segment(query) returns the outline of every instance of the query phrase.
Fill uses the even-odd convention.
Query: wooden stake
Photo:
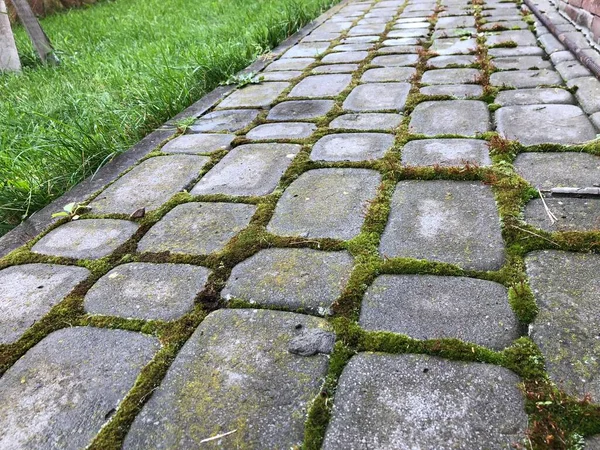
[[[61,63],[54,53],[54,50],[48,38],[41,27],[30,6],[27,0],[12,0],[13,5],[20,20],[28,34],[42,61],[55,65]]]
[[[6,6],[4,0],[0,0],[0,71],[21,71],[21,65],[14,39]]]

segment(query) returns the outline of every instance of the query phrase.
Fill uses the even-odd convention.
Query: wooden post
[[[0,71],[21,71],[21,65],[14,39],[7,10],[6,5],[4,0],[0,0]]]
[[[41,27],[30,6],[27,0],[12,0],[13,5],[21,22],[25,28],[42,61],[45,62],[56,65],[60,62],[54,53],[54,50],[48,38]]]

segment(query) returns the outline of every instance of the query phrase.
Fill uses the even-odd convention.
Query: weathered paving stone
[[[124,443],[124,449],[169,448],[200,448],[210,444],[201,444],[202,440],[233,430],[237,431],[215,442],[217,446],[259,449],[268,448],[280,449],[298,447],[302,444],[305,418],[310,404],[319,391],[328,366],[328,355],[299,356],[298,340],[305,339],[304,347],[311,345],[322,352],[330,352],[333,344],[333,336],[329,331],[329,325],[322,319],[287,312],[263,310],[220,310],[210,314],[186,343],[169,369],[162,383],[136,418]]]
[[[493,61],[493,66],[500,70],[528,70],[551,69],[553,64],[539,56],[516,56],[514,57],[507,57],[495,58]]]
[[[209,162],[210,158],[188,155],[171,155],[151,158],[143,162],[124,175],[98,195],[89,205],[93,214],[112,214],[117,213],[130,214],[141,208],[151,211],[157,209],[166,202],[175,194],[185,188],[197,178],[203,166]]]
[[[373,24],[369,25],[355,26],[348,31],[348,36],[370,35],[375,34],[382,34],[385,30],[385,24]]]
[[[503,21],[489,21],[482,25],[482,30],[487,31],[498,31],[498,29],[527,29],[528,27],[527,23],[521,20],[501,20]],[[517,19],[518,16],[515,16],[515,19]]]
[[[267,71],[290,71],[288,70],[297,71],[301,71],[315,62],[317,60],[314,58],[289,58],[285,59],[280,59],[273,62],[264,70]]]
[[[290,84],[286,82],[265,82],[267,83],[253,84],[249,85],[235,91],[222,101],[218,106],[219,109],[246,107],[268,107]]]
[[[448,56],[438,56],[431,58],[427,60],[427,64],[428,68],[446,68],[450,66],[468,66],[476,63],[476,57],[471,55],[452,55]]]
[[[390,55],[378,56],[374,58],[371,62],[372,65],[377,66],[389,67],[406,66],[413,66],[417,64],[418,60],[418,55],[414,54],[405,54],[401,55]]]
[[[377,50],[377,54],[417,54],[422,47],[420,46],[390,46],[388,47],[381,47]]]
[[[427,22],[412,22],[408,23],[399,23],[394,26],[394,29],[412,29],[429,28],[430,24]]]
[[[369,43],[374,43],[379,41],[380,37],[378,36],[356,36],[354,37],[348,37],[342,40],[340,44]]]
[[[302,39],[301,42],[312,42],[331,41],[336,39],[340,36],[340,32],[314,32]]]
[[[550,58],[553,64],[558,64],[562,62],[575,60],[575,58],[574,54],[569,51],[561,51],[553,53],[550,57]]]
[[[310,157],[314,160],[339,161],[361,161],[381,158],[394,145],[394,136],[390,134],[378,133],[342,133],[340,134],[333,134],[325,136],[314,144]]]
[[[300,71],[275,71],[271,72],[264,72],[260,74],[262,81],[289,81],[301,76],[304,73]]]
[[[160,149],[164,153],[208,154],[223,150],[230,150],[232,141],[237,137],[232,134],[194,134],[184,135],[170,141]]]
[[[262,144],[240,145],[223,157],[210,171],[205,174],[191,191],[191,195],[223,194],[241,196],[254,196],[267,195],[275,189],[281,177],[296,155],[301,150],[301,145],[291,144]]]
[[[374,198],[381,178],[377,172],[365,169],[319,169],[305,172],[287,188],[277,205],[273,216],[267,227],[268,232],[280,235],[318,238],[351,239],[359,233],[364,220],[364,209],[369,201]]]
[[[504,86],[514,88],[534,88],[538,86],[557,85],[563,84],[562,79],[558,73],[551,70],[544,69],[540,70],[523,70],[499,72],[493,73],[490,77],[490,83],[494,86]]]
[[[298,101],[288,101],[277,104],[271,109],[267,117],[268,120],[282,121],[299,120],[305,120],[314,119],[325,115],[334,107],[334,101],[330,100],[302,100]]]
[[[329,46],[329,42],[315,42],[313,43],[300,43],[293,46],[287,51],[283,54],[281,58],[291,58],[312,57],[316,57],[323,53],[327,50]]]
[[[405,29],[397,30],[392,30],[388,35],[389,37],[404,38],[424,38],[428,36],[429,30],[425,28],[420,29],[416,29],[410,30]]]
[[[458,37],[474,37],[478,34],[476,28],[455,28],[451,29],[440,29],[435,31],[432,35],[433,39],[445,38]]]
[[[459,16],[455,17],[445,17],[439,18],[436,24],[436,29],[460,28],[471,27],[475,27],[475,18],[472,16]]]
[[[97,259],[107,256],[133,236],[138,229],[138,225],[130,221],[111,219],[87,219],[66,223],[51,231],[36,243],[32,248],[32,252],[46,255],[80,259]]]
[[[222,250],[230,239],[247,226],[256,210],[256,206],[247,204],[221,203],[187,203],[176,207],[147,232],[138,245],[138,252],[151,252],[155,253],[168,252],[193,255],[203,255]]]
[[[586,113],[591,114],[600,111],[600,81],[594,77],[584,77],[569,81],[568,86],[571,87],[577,87],[575,95],[582,108]]]
[[[326,252],[309,249],[291,249],[273,248],[264,250],[235,266],[221,296],[227,300],[234,298],[262,305],[288,308],[294,310],[302,309],[309,312],[323,315],[328,313],[331,305],[341,294],[349,278],[354,260],[348,252]]]
[[[410,82],[416,74],[416,69],[412,67],[385,67],[383,68],[376,68],[367,70],[362,76],[360,81],[364,83],[393,82]]]
[[[517,173],[535,187],[546,190],[558,187],[574,187],[578,188],[591,187],[598,183],[600,171],[600,157],[585,153],[559,152],[554,153],[544,152],[542,153],[521,153],[514,162],[514,166]]]
[[[330,123],[329,127],[332,129],[338,129],[369,130],[392,130],[398,127],[402,120],[402,114],[384,113],[365,113],[363,114],[346,114],[339,116]]]
[[[528,105],[535,104],[574,104],[575,102],[571,93],[566,90],[558,88],[539,88],[535,89],[526,89],[508,90],[499,92],[494,101],[496,103],[503,106]]]
[[[412,133],[423,134],[427,136],[432,136],[446,134],[453,134],[471,136],[491,130],[489,111],[486,104],[480,101],[460,100],[453,100],[451,101],[425,102],[418,104],[411,116],[409,128]],[[455,114],[458,110],[462,114]]]
[[[467,164],[483,166],[492,164],[487,143],[484,141],[472,139],[425,139],[423,140],[414,140],[407,143],[402,150],[402,163],[411,166],[463,166]]]
[[[423,73],[421,82],[425,84],[455,84],[476,83],[481,75],[478,69],[462,68],[457,69],[445,69],[429,70]]]
[[[527,56],[541,56],[545,55],[544,50],[536,46],[530,46],[526,47],[502,48],[492,48],[488,50],[488,55],[493,58],[504,57]]]
[[[350,43],[348,44],[344,44],[336,45],[331,51],[338,52],[350,52],[367,51],[374,47],[372,43]]]
[[[289,95],[291,97],[306,97],[310,98],[327,97],[332,97],[341,93],[351,82],[352,76],[348,74],[325,74],[321,75],[313,75],[305,78],[292,89]]]
[[[596,435],[589,437],[585,438],[585,450],[600,450],[600,435]]]
[[[518,320],[510,307],[506,288],[500,284],[489,281],[462,277],[446,277],[430,275],[382,275],[377,278],[367,291],[362,304],[359,323],[364,329],[376,331],[387,331],[404,334],[416,339],[429,339],[454,338],[498,350],[505,348],[520,336]]]
[[[233,132],[240,130],[246,127],[256,119],[258,115],[258,111],[254,110],[245,109],[243,110],[228,110],[216,111],[205,115],[198,120],[190,127],[190,131],[195,133],[216,132],[222,131]]]
[[[403,111],[411,86],[409,83],[373,83],[360,85],[354,88],[343,103],[344,110],[363,112],[392,110]]]
[[[322,58],[322,62],[326,64],[345,63],[355,63],[360,62],[365,59],[368,55],[368,51],[349,51],[347,52],[331,53]]]
[[[500,227],[500,223],[493,193],[489,187],[480,183],[449,181],[401,181],[393,194],[390,218],[381,239],[380,253],[387,257],[407,257],[455,264],[465,269],[484,270],[498,270],[504,262],[504,247]]]
[[[543,203],[541,199],[533,199],[525,206],[524,216],[527,223],[539,228],[550,232],[559,231],[587,231],[600,230],[600,202],[598,199],[582,198],[563,198],[552,197],[543,199],[547,206],[557,219],[554,223],[550,220]]]
[[[100,279],[88,292],[84,300],[85,311],[92,314],[99,314],[147,320],[174,320],[182,316],[193,308],[196,295],[203,289],[209,274],[209,270],[203,267],[184,264],[129,263],[114,268]]]
[[[0,284],[2,288],[0,292],[0,344],[8,344],[15,341],[31,326],[45,315],[53,307],[64,299],[75,287],[89,276],[90,272],[86,269],[78,267],[53,265],[49,264],[25,264],[4,269],[0,271]]]
[[[442,38],[434,40],[432,45],[431,50],[439,55],[445,55],[466,54],[473,53],[477,48],[477,40],[472,38],[464,40],[461,38]]]
[[[474,84],[462,84],[458,85],[450,84],[444,85],[432,85],[423,87],[419,90],[421,94],[434,96],[441,95],[448,95],[458,99],[467,99],[481,96],[483,94],[483,90],[482,86]]]
[[[316,125],[311,123],[295,122],[287,122],[283,123],[272,123],[260,125],[249,131],[246,135],[247,138],[253,140],[295,139],[303,139],[309,137],[316,129]]]
[[[415,45],[419,44],[419,39],[415,38],[396,38],[394,39],[387,39],[382,42],[383,47],[384,46],[404,46]]]
[[[159,348],[158,341],[154,338],[130,331],[82,327],[73,327],[53,332],[32,348],[5,373],[0,381],[0,447],[4,449],[75,449],[86,448],[132,387],[141,370],[151,359]]]
[[[541,105],[508,106],[498,109],[495,114],[495,119],[498,132],[507,139],[520,141],[523,145],[532,145],[544,143],[574,144],[581,143],[595,139],[596,135],[595,128],[580,108],[573,105],[555,105],[547,104]]]
[[[370,353],[361,353],[352,358],[342,373],[335,396],[331,421],[327,430],[323,450],[372,448],[401,449],[494,449],[509,448],[525,439],[527,422],[522,395],[517,385],[521,381],[514,373],[504,368],[487,364],[454,361],[423,355],[389,355]]]
[[[534,46],[538,44],[535,36],[530,30],[510,30],[508,31],[502,31],[496,34],[488,34],[486,38],[486,45],[490,46],[490,47],[503,44],[510,42],[514,42],[519,46]]]
[[[576,61],[566,61],[555,65],[556,71],[561,75],[564,80],[570,80],[583,77],[588,77],[592,75],[590,71],[584,66]]]
[[[600,326],[600,318],[598,300],[600,293],[598,274],[600,270],[600,254],[584,254],[556,251],[538,251],[529,254],[525,259],[528,277],[540,312],[530,326],[530,335],[539,347],[545,358],[546,369],[551,379],[569,394],[579,397],[590,394],[595,403],[600,399],[600,380],[597,376],[600,362],[600,347],[598,341],[598,330]]]
[[[323,65],[315,67],[312,71],[313,74],[325,74],[348,73],[352,73],[358,70],[358,64],[332,64],[328,65]]]

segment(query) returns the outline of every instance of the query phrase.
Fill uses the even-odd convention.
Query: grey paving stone
[[[556,52],[566,50],[566,48],[561,44],[559,40],[554,37],[551,33],[543,35],[539,37],[539,41],[546,52],[550,55]]]
[[[315,62],[317,60],[314,58],[287,58],[285,59],[281,59],[271,62],[264,71],[301,71]]]
[[[477,33],[477,28],[453,28],[451,29],[439,29],[435,31],[432,35],[432,39],[449,38],[460,37],[458,38],[467,37],[476,37]]]
[[[421,94],[434,96],[441,95],[448,95],[458,99],[467,99],[481,96],[483,94],[483,90],[482,86],[473,84],[467,84],[455,85],[449,84],[447,85],[437,85],[425,86],[419,89]]]
[[[310,157],[314,160],[339,161],[361,161],[382,158],[387,151],[394,145],[394,136],[390,134],[378,133],[342,133],[326,135],[314,144]]]
[[[338,95],[351,83],[352,76],[348,74],[324,74],[322,75],[313,75],[305,78],[292,89],[289,95],[291,97],[306,97],[310,98],[331,97]]]
[[[401,449],[445,449],[506,448],[525,439],[527,422],[522,395],[517,385],[521,381],[514,373],[504,368],[486,364],[454,361],[423,355],[389,355],[370,353],[361,353],[352,358],[342,373],[335,396],[331,421],[327,430],[323,450],[372,448]]]
[[[209,270],[203,267],[184,264],[129,263],[114,268],[101,278],[87,293],[84,300],[84,308],[87,313],[147,320],[162,320],[167,321],[177,319],[193,309],[195,296],[202,291],[208,278]]]
[[[425,102],[418,104],[411,115],[411,120],[409,126],[411,133],[422,134],[429,136],[448,134],[452,134],[468,136],[473,136],[478,133],[482,133],[491,129],[489,113],[487,106],[484,102],[467,100],[453,100],[447,101]],[[456,111],[461,111],[461,114],[456,114]]]
[[[476,63],[476,57],[471,55],[452,55],[448,56],[438,56],[431,58],[427,60],[427,64],[428,68],[446,68],[450,66],[468,66]]]
[[[246,135],[247,138],[253,140],[266,140],[289,139],[303,139],[309,137],[317,129],[316,124],[300,122],[284,122],[280,123],[271,123],[260,125],[249,131]]]
[[[512,48],[492,48],[488,50],[488,54],[493,58],[502,57],[527,56],[542,56],[546,54],[540,47],[534,46],[519,46]]]
[[[311,43],[299,43],[293,46],[282,55],[281,58],[288,58],[311,57],[316,57],[327,51],[329,46],[329,42],[313,42]]]
[[[236,108],[243,107],[266,107],[272,104],[275,100],[290,84],[286,82],[266,82],[258,84],[251,84],[235,91],[226,98],[218,105],[218,109]]]
[[[230,150],[232,141],[237,137],[232,134],[192,134],[188,135],[183,135],[170,141],[160,149],[165,153],[209,154],[222,150]]]
[[[577,87],[575,94],[575,96],[582,108],[586,113],[591,114],[600,111],[600,81],[594,77],[584,77],[573,80],[571,80],[566,84],[570,87]]]
[[[394,29],[412,29],[429,28],[430,24],[427,22],[406,22],[402,23],[398,23],[394,25]]]
[[[138,225],[130,221],[111,219],[87,219],[74,221],[64,224],[51,231],[37,242],[32,248],[32,252],[46,255],[80,259],[97,259],[107,256],[133,236],[138,229]]]
[[[550,232],[559,231],[587,231],[600,230],[600,203],[597,199],[583,198],[567,198],[549,197],[544,200],[547,206],[557,219],[553,224],[545,209],[544,204],[541,199],[533,199],[525,206],[524,216],[527,223],[539,228]]]
[[[460,38],[442,38],[434,40],[432,45],[431,50],[439,55],[445,55],[466,54],[473,53],[477,48],[477,41],[473,38],[464,40]]]
[[[579,397],[590,394],[596,403],[600,397],[600,379],[596,376],[600,362],[600,350],[597,337],[600,320],[598,301],[600,293],[600,286],[597,275],[600,270],[600,255],[554,251],[546,251],[530,252],[525,259],[527,272],[539,311],[530,328],[530,336],[540,348],[545,358],[546,369],[551,379],[569,394]]]
[[[389,67],[404,66],[413,66],[417,64],[418,60],[418,55],[414,54],[402,54],[398,55],[388,55],[378,56],[374,58],[371,62],[372,65],[377,66]]]
[[[548,61],[539,56],[515,56],[513,57],[505,57],[495,58],[493,61],[493,65],[500,70],[529,70],[552,69],[552,64]]]
[[[487,142],[473,139],[425,139],[423,140],[414,140],[407,143],[402,150],[402,163],[411,166],[463,166],[466,164],[484,166],[492,164],[489,153]]]
[[[475,27],[475,17],[471,16],[458,16],[454,17],[445,17],[439,18],[436,24],[436,29],[460,28],[471,27]]]
[[[411,30],[405,29],[401,29],[391,30],[388,36],[394,36],[398,38],[425,38],[429,35],[429,30],[425,28],[420,29],[415,29]]]
[[[367,70],[362,76],[360,81],[364,83],[391,82],[410,82],[416,74],[416,69],[412,67],[384,67],[382,68],[376,68]]]
[[[293,448],[302,444],[305,418],[313,398],[318,394],[328,366],[328,355],[299,356],[288,351],[296,339],[307,333],[331,337],[329,325],[322,319],[286,312],[262,310],[220,310],[210,314],[186,343],[169,369],[162,383],[136,418],[124,443],[124,449],[167,448],[194,448],[207,447],[201,440],[237,429],[233,434],[215,441],[215,445],[230,448]]]
[[[494,196],[489,186],[472,182],[444,181],[401,181],[393,194],[390,218],[381,239],[380,253],[387,257],[407,257],[454,264],[466,269],[483,270],[499,270],[504,261],[504,248]]]
[[[416,54],[423,48],[420,46],[390,46],[386,47],[380,47],[376,53],[380,55],[395,54]]]
[[[600,157],[585,153],[559,152],[554,153],[546,152],[541,153],[534,152],[530,153],[521,153],[514,162],[516,172],[536,188],[547,190],[556,187],[575,187],[580,188],[591,187],[599,182],[600,164]]]
[[[514,42],[519,46],[534,46],[538,44],[535,36],[530,30],[510,30],[508,31],[503,31],[492,34],[488,32],[486,38],[486,45],[490,47],[503,44],[510,42]]]
[[[576,59],[575,57],[570,51],[566,50],[567,51],[560,51],[556,52],[549,56],[553,64],[558,64],[562,62],[568,61],[572,61]]]
[[[119,213],[130,214],[141,208],[151,211],[160,207],[174,195],[184,189],[198,177],[203,166],[210,161],[209,157],[203,157],[188,155],[173,155],[147,159],[124,175],[98,195],[89,205],[93,214],[114,214]]]
[[[469,68],[458,68],[454,69],[445,69],[429,70],[424,72],[420,82],[426,84],[461,84],[476,83],[481,75],[480,70]]]
[[[575,100],[570,92],[566,90],[558,88],[535,88],[533,89],[522,89],[501,91],[497,96],[494,102],[500,105],[505,106],[541,104],[574,104]]]
[[[340,32],[314,32],[303,38],[300,42],[310,42],[331,41],[336,39],[340,36]]]
[[[373,48],[374,44],[370,43],[351,43],[347,44],[340,44],[333,47],[332,51],[337,52],[354,52],[367,51]]]
[[[271,72],[263,72],[259,75],[262,81],[289,81],[299,77],[304,73],[300,71],[273,71]]]
[[[340,41],[342,45],[343,44],[364,43],[374,43],[379,41],[380,40],[380,36],[376,35],[378,36],[361,36],[347,37]]]
[[[296,236],[316,238],[330,238],[346,240],[355,237],[359,232],[364,220],[364,209],[369,201],[374,198],[381,178],[378,172],[365,169],[319,169],[305,172],[287,188],[278,203],[273,216],[267,227],[268,232],[285,236]]]
[[[390,110],[403,111],[411,86],[409,83],[373,83],[360,85],[354,88],[343,103],[344,110],[361,112],[374,111],[383,111]]]
[[[520,336],[519,323],[508,302],[507,289],[500,284],[489,281],[469,278],[427,275],[383,275],[376,278],[365,294],[361,309],[359,323],[364,329],[376,331],[387,331],[404,334],[416,339],[429,339],[454,338],[501,351]]]
[[[223,110],[210,113],[203,116],[190,127],[190,131],[195,133],[214,132],[222,131],[233,132],[240,130],[246,127],[256,119],[259,111],[246,109],[244,110]]]
[[[382,34],[385,30],[385,24],[373,24],[369,25],[355,26],[348,31],[348,36],[370,35],[375,34]]]
[[[579,107],[571,105],[555,105],[547,104],[541,105],[508,106],[498,109],[495,114],[495,119],[498,132],[507,139],[517,140],[524,145],[532,145],[544,143],[575,144],[595,139],[596,130],[587,117]]]
[[[487,31],[497,31],[515,29],[527,29],[528,27],[527,23],[522,20],[508,20],[497,21],[491,20],[482,25],[482,30]],[[518,16],[515,16],[515,19],[518,19]]]
[[[493,73],[490,77],[490,83],[494,86],[503,86],[515,88],[534,88],[539,86],[558,85],[564,84],[563,83],[562,79],[558,73],[551,70],[544,69],[540,70],[523,70],[500,72]]]
[[[130,331],[85,327],[73,327],[53,332],[32,348],[11,367],[0,380],[0,447],[4,449],[75,449],[86,448],[132,387],[141,370],[151,359],[159,348],[158,341],[154,338]]]
[[[298,101],[288,101],[277,104],[271,109],[267,117],[268,120],[282,121],[299,120],[305,120],[314,119],[325,115],[334,107],[334,101],[330,100],[302,100]]]
[[[585,450],[600,450],[600,435],[593,435],[595,436],[587,437],[585,439]]]
[[[559,63],[555,65],[557,72],[561,75],[563,79],[567,81],[583,77],[589,77],[593,74],[583,65],[576,61],[564,61],[566,62]]]
[[[312,71],[313,74],[325,74],[348,73],[352,73],[358,70],[358,64],[332,64],[328,65],[323,65],[315,67]]]
[[[368,55],[368,51],[349,51],[346,52],[331,53],[322,58],[322,62],[327,64],[344,63],[356,63],[360,62],[365,59]]]
[[[232,150],[209,171],[205,174],[191,191],[191,195],[198,195],[221,194],[243,196],[254,196],[267,195],[275,189],[281,177],[296,155],[301,150],[301,145],[291,144],[285,144],[264,143],[242,145]]]
[[[273,248],[263,250],[234,267],[230,277],[220,296],[227,300],[234,298],[268,306],[283,307],[293,310],[304,310],[310,313],[324,315],[329,313],[331,304],[340,296],[349,278],[353,265],[353,257],[348,252],[326,252],[309,249],[294,249]]]
[[[25,264],[0,270],[0,285],[2,289],[0,293],[0,344],[9,344],[19,339],[25,331],[66,297],[76,286],[87,278],[91,274],[86,268],[54,265],[48,264]]]
[[[176,207],[148,231],[138,244],[138,251],[155,253],[168,252],[193,255],[203,255],[222,250],[230,239],[246,227],[256,210],[256,206],[247,204],[223,203],[187,203]]]
[[[600,111],[590,115],[590,119],[591,121],[595,126],[598,132],[600,132]]]
[[[330,123],[329,127],[332,129],[338,129],[369,130],[392,130],[398,127],[402,120],[402,114],[384,113],[365,113],[363,114],[346,114],[339,116]]]
[[[382,42],[383,47],[384,46],[412,46],[417,45],[420,43],[420,39],[414,38],[396,38],[394,39],[387,39]]]

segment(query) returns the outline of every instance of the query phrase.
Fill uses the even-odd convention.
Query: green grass
[[[42,25],[52,41],[62,62],[59,68],[43,67],[37,60],[22,28],[14,30],[25,69],[21,75],[0,74],[0,236],[30,214],[44,206],[90,174],[117,154],[126,150],[143,136],[277,44],[338,0],[119,0],[103,2],[87,9],[74,10],[43,19]]]

